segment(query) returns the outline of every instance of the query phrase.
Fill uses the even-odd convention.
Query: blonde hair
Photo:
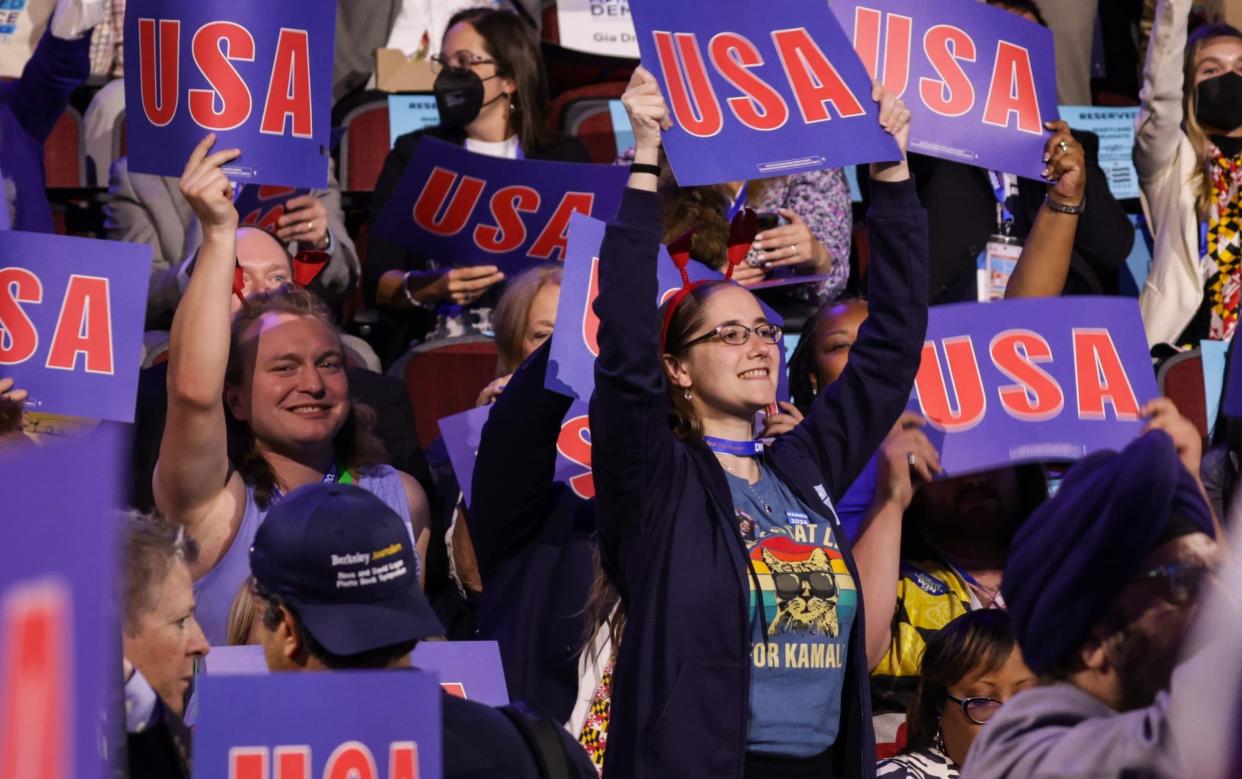
[[[1187,183],[1196,192],[1196,211],[1199,219],[1207,218],[1213,196],[1211,180],[1207,173],[1211,159],[1213,145],[1197,119],[1197,92],[1195,77],[1198,55],[1203,46],[1219,38],[1233,38],[1242,40],[1242,32],[1228,24],[1212,24],[1198,28],[1188,39],[1183,68],[1183,129],[1191,144],[1198,162],[1195,172]]]
[[[498,352],[497,377],[505,376],[513,372],[523,361],[523,345],[527,336],[529,313],[537,294],[547,285],[561,286],[563,278],[563,266],[558,263],[548,263],[532,266],[514,278],[506,287],[493,313],[493,323]]]
[[[255,598],[252,591],[252,586],[254,582],[253,576],[247,576],[234,598],[228,615],[226,632],[227,640],[227,645],[236,646],[251,644],[249,639],[256,612]]]

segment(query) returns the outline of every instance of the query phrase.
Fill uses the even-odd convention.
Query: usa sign
[[[244,226],[253,226],[274,233],[279,229],[278,221],[286,213],[286,202],[297,197],[309,194],[309,190],[290,187],[263,185],[241,185],[235,199],[235,207],[239,215],[239,223]]]
[[[915,409],[925,416],[935,434],[943,433],[941,461],[948,476],[1024,462],[1077,459],[1099,449],[1120,449],[1138,435],[1145,423],[1140,416],[1141,405],[1158,394],[1147,345],[1136,301],[1124,298],[1061,297],[933,306],[914,388]]]
[[[192,148],[210,131],[218,135],[217,149],[239,147],[243,154],[223,171],[237,181],[320,189],[326,185],[331,124],[331,85],[336,5],[335,0],[300,0],[296,3],[240,3],[233,0],[133,0],[127,4],[124,34],[127,120],[130,171],[180,177]]]
[[[882,82],[886,90],[902,96],[912,115],[909,151],[1039,179],[1043,168],[1044,122],[1057,119],[1055,65],[1052,32],[1007,11],[971,0],[832,0],[831,9],[848,33],[869,74]]]
[[[199,707],[194,752],[194,775],[235,779],[437,779],[442,776],[441,693],[433,675],[412,670],[336,671],[329,673],[282,673],[263,676],[200,676]]]
[[[594,388],[594,363],[599,351],[597,336],[599,321],[593,305],[599,291],[599,252],[607,225],[598,220],[576,214],[570,223],[568,252],[558,304],[556,325],[545,382],[546,389],[573,397],[586,403]],[[659,293],[656,305],[661,304],[683,287],[680,274],[665,247],[660,246],[657,268]],[[722,279],[722,274],[692,260],[686,266],[691,281]],[[784,350],[781,349],[778,398],[788,398]],[[759,301],[769,321],[782,325],[783,319],[763,301]]]
[[[127,461],[113,430],[95,432],[89,438],[65,438],[39,447],[19,447],[0,452],[0,468],[5,469],[5,539],[0,551],[0,775],[15,777],[68,777],[98,779],[112,775],[100,740],[107,735],[105,715],[120,679],[120,645],[116,609],[116,509],[121,505],[119,464]],[[86,474],[66,490],[68,474]]]
[[[664,134],[664,144],[679,185],[686,186],[762,178],[863,162],[900,159],[898,144],[877,125],[877,105],[871,99],[871,81],[823,0],[782,0],[776,3],[746,2],[724,5],[714,0],[631,0],[630,4],[643,63],[659,79],[675,126]]]
[[[0,375],[14,378],[17,387],[29,390],[29,410],[127,422],[133,420],[152,249],[145,245],[12,231],[6,231],[0,245]]]
[[[509,160],[471,153],[460,147],[434,139],[423,138],[375,228],[382,236],[408,249],[457,265],[498,265],[506,272],[516,272],[533,263],[565,259],[566,233],[570,217],[576,213],[610,216],[617,210],[629,173],[619,166],[525,160]]]
[[[595,494],[591,464],[591,446],[587,402],[579,401],[572,404],[563,421],[557,443],[557,456],[554,480],[565,484],[581,499],[592,499]],[[473,472],[483,428],[491,411],[491,405],[473,409],[439,420],[439,425],[453,469],[463,494],[463,499],[468,507],[471,503]]]

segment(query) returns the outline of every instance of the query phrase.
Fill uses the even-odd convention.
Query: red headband
[[[685,298],[696,289],[704,284],[706,280],[691,283],[687,269],[690,256],[691,240],[695,229],[691,229],[669,244],[668,251],[681,276],[683,286],[672,298],[664,314],[661,331],[660,344],[662,353],[666,350],[667,334],[676,310]],[[724,280],[731,280],[735,267],[744,260],[751,248],[758,228],[757,214],[751,208],[743,208],[733,218],[730,223]]]

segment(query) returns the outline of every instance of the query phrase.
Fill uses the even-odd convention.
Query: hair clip
[[[300,287],[308,287],[325,268],[331,256],[326,252],[315,250],[306,250],[298,253],[292,260],[293,280],[294,285]]]

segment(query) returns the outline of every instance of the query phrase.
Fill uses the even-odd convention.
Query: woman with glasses
[[[870,613],[860,594],[867,571],[895,565],[896,545],[885,542],[893,528],[870,527],[851,550],[832,508],[901,413],[912,386],[926,325],[926,222],[904,162],[872,165],[870,311],[842,378],[815,403],[805,420],[770,444],[756,440],[755,417],[775,403],[781,334],[749,291],[729,281],[688,285],[657,310],[656,260],[661,235],[658,169],[660,130],[672,124],[652,74],[639,67],[623,99],[638,142],[635,163],[616,222],[608,227],[600,250],[596,384],[591,406],[592,453],[603,562],[629,612],[615,667],[605,777],[723,777],[731,779],[874,776],[875,766],[867,687],[868,647],[886,630],[892,613]],[[902,102],[876,88],[874,113],[904,149],[910,117]]]
[[[1036,685],[1038,680],[1024,662],[1011,630],[1009,615],[1004,611],[994,609],[970,612],[956,618],[929,639],[922,659],[922,674],[907,717],[908,740],[905,752],[879,763],[876,776],[883,779],[957,779],[971,745],[980,729],[1008,699],[1022,690]]]
[[[548,125],[547,78],[534,30],[518,16],[504,11],[477,8],[460,11],[450,19],[440,53],[431,59],[440,124],[399,137],[388,155],[369,204],[369,220],[372,228],[368,257],[363,269],[366,299],[388,314],[392,329],[386,361],[393,358],[418,336],[429,340],[457,335],[491,332],[491,314],[504,274],[482,257],[428,257],[408,251],[378,236],[373,229],[423,137],[430,137],[461,146],[476,153],[505,158],[525,158],[571,162],[591,162],[579,141],[552,131]]]

